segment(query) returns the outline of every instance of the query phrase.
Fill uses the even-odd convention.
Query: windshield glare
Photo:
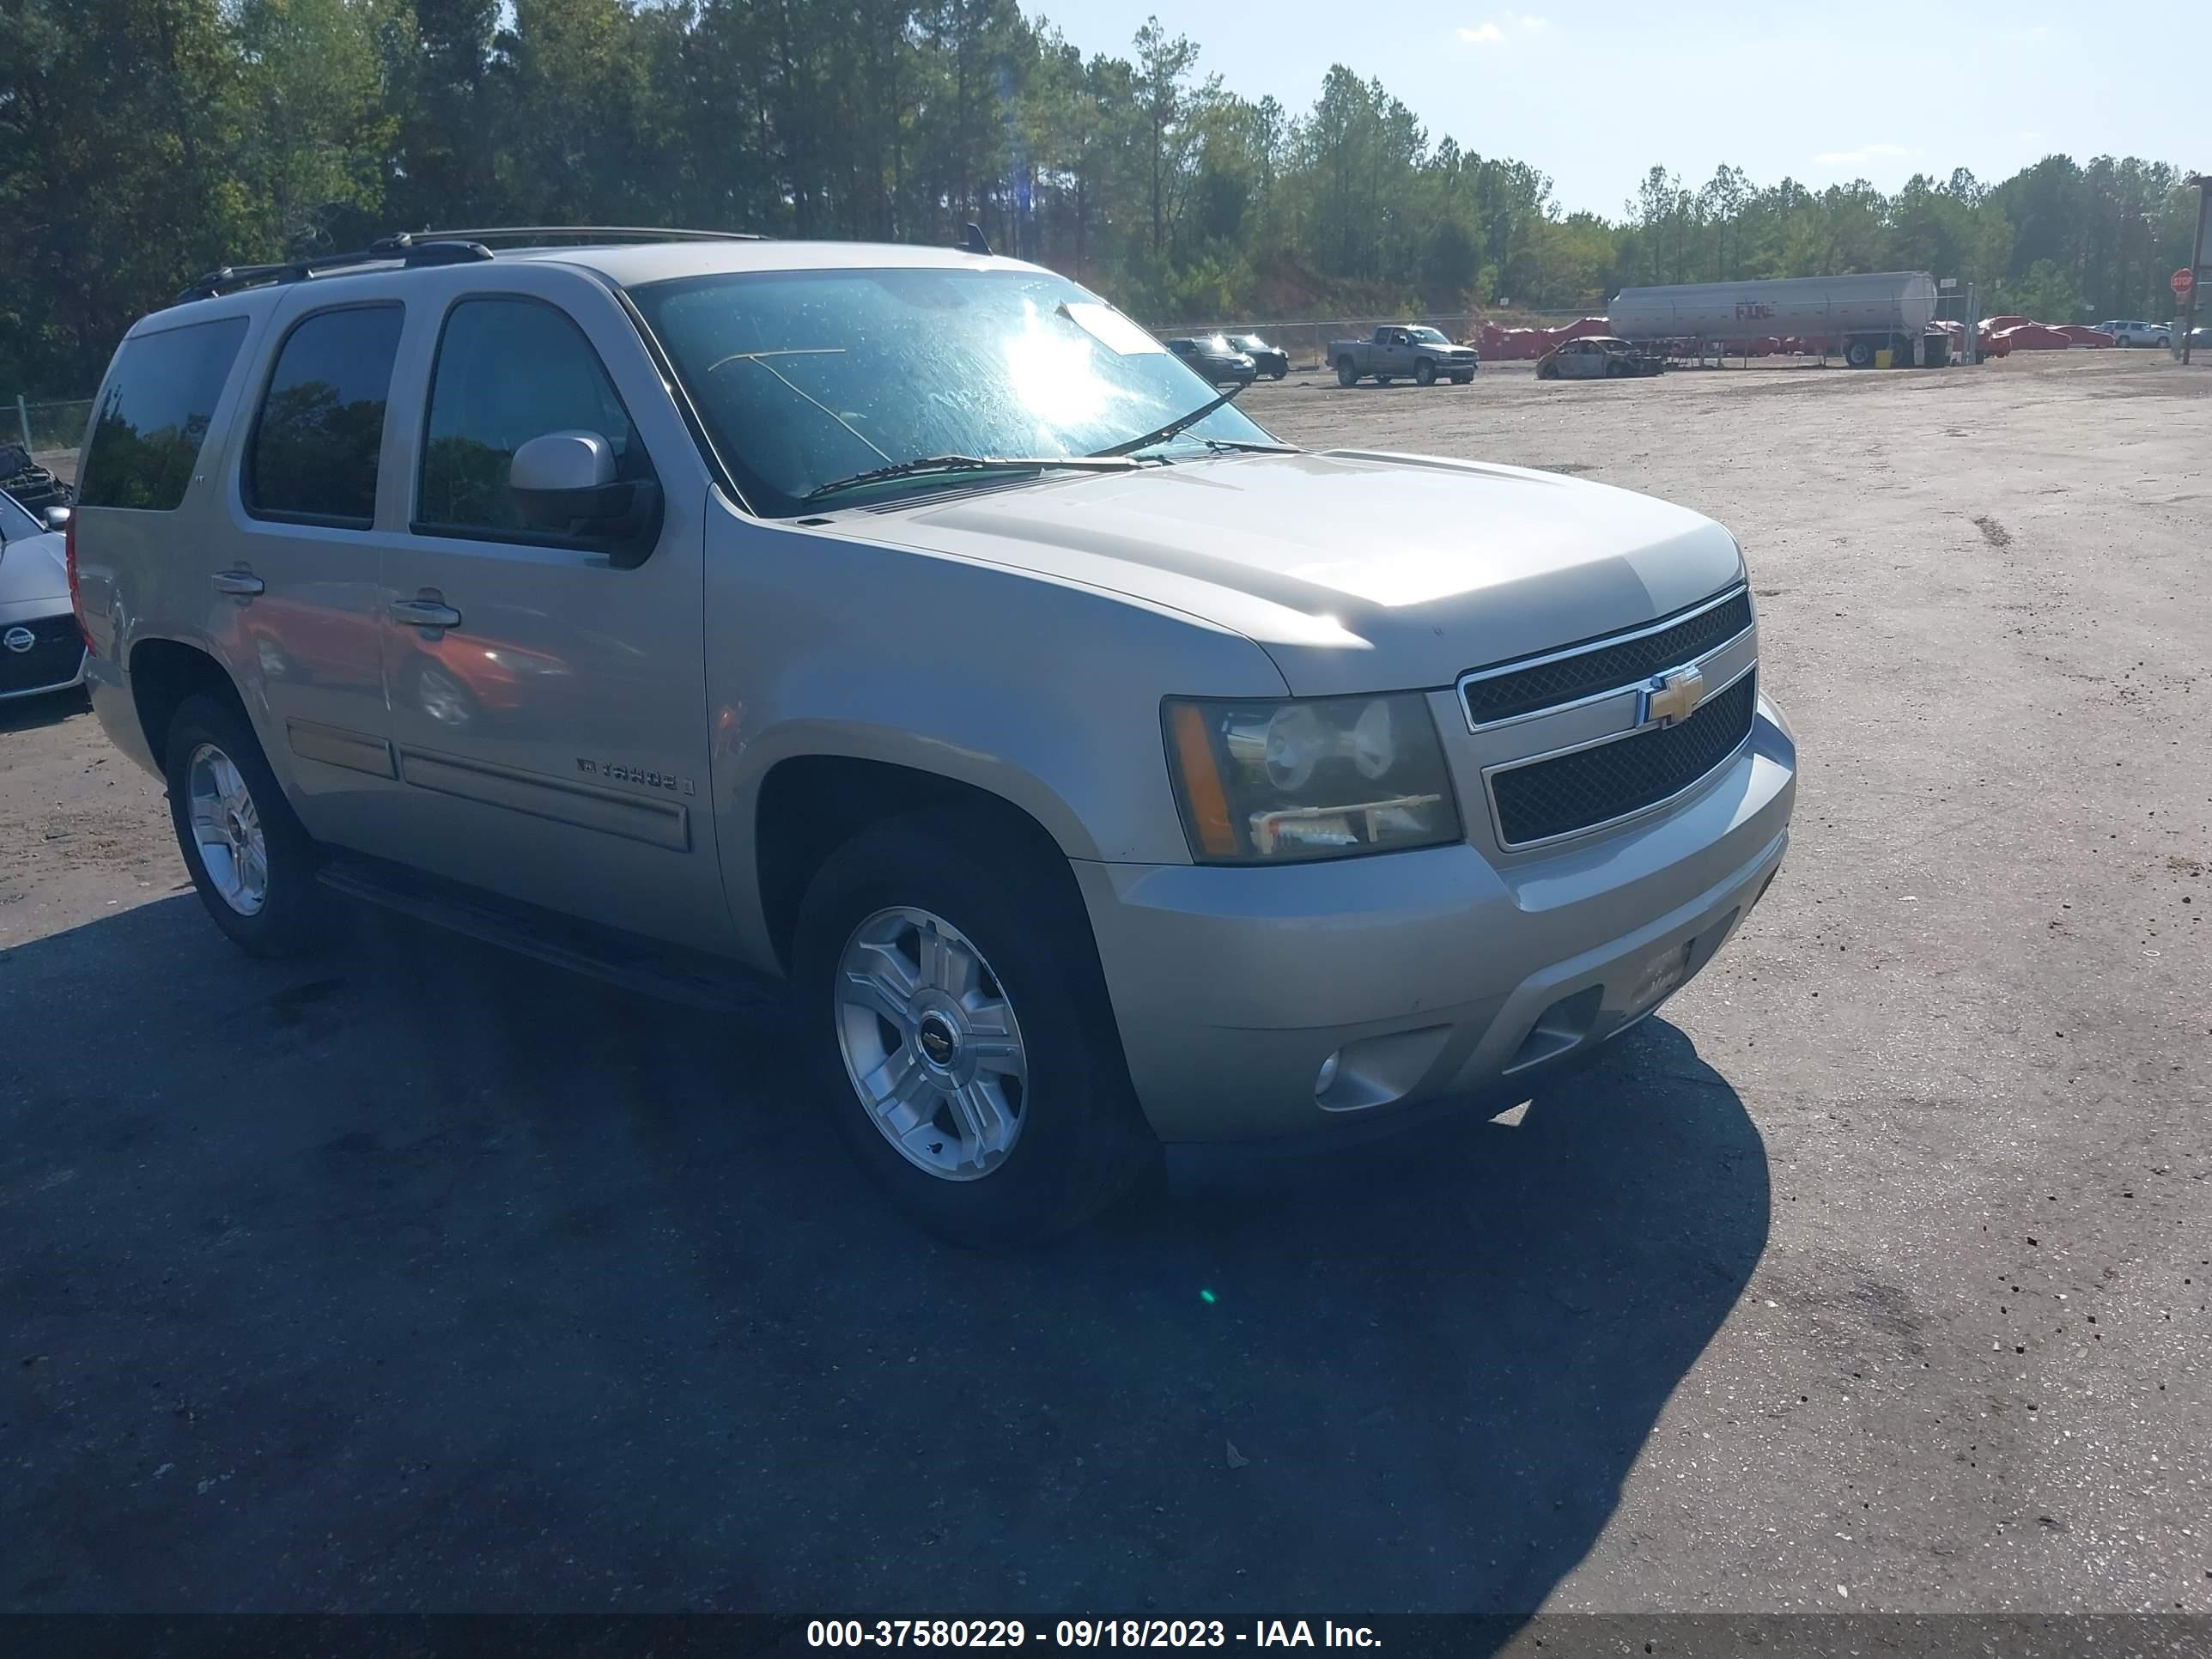
[[[1431,327],[1415,327],[1407,331],[1413,340],[1430,343],[1449,343],[1439,331]]]
[[[774,515],[803,511],[809,490],[872,469],[929,456],[1075,457],[1096,453],[1164,425],[1211,401],[1214,390],[1147,333],[1077,285],[1048,272],[915,268],[727,274],[641,286],[633,295],[694,402],[712,441],[757,511]],[[1243,414],[1224,406],[1170,442],[1170,449],[1209,437],[1256,444],[1275,441]],[[941,476],[886,483],[884,491],[942,486]]]
[[[0,540],[14,540],[40,533],[46,526],[3,492],[0,494]]]

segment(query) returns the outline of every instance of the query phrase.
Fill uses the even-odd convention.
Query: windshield
[[[3,492],[0,492],[0,540],[14,540],[43,532],[46,526]]]
[[[1414,327],[1407,331],[1410,339],[1419,342],[1449,344],[1445,336],[1437,330],[1429,327]]]
[[[1042,271],[920,268],[726,274],[641,286],[633,295],[698,410],[709,439],[757,511],[774,516],[805,511],[807,492],[857,473],[929,456],[1078,457],[1109,449],[1203,406],[1215,392],[1151,335],[1074,283]],[[1211,439],[1270,444],[1270,435],[1232,408],[1222,407],[1162,447],[1168,453]],[[871,488],[884,493],[945,487],[939,476],[889,480]]]

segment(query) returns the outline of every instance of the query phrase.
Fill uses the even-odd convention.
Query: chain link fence
[[[1327,346],[1333,341],[1368,339],[1377,326],[1414,324],[1434,327],[1455,342],[1473,343],[1485,320],[1505,320],[1468,311],[1448,313],[1410,316],[1401,313],[1324,319],[1255,320],[1185,322],[1153,325],[1152,331],[1160,337],[1203,337],[1213,334],[1255,334],[1288,353],[1293,370],[1320,369],[1327,365]],[[1515,313],[1511,326],[1550,325],[1573,321],[1581,313],[1539,317]]]
[[[93,405],[93,399],[33,402],[18,394],[0,405],[0,443],[19,443],[32,453],[34,461],[66,479],[74,477],[76,455],[84,435]]]
[[[1368,338],[1375,328],[1389,324],[1419,323],[1434,327],[1457,341],[1479,326],[1480,319],[1463,313],[1449,315],[1409,318],[1402,314],[1362,319],[1185,322],[1158,325],[1152,331],[1162,337],[1203,337],[1217,333],[1231,335],[1256,334],[1289,355],[1292,369],[1305,370],[1320,368],[1327,362],[1326,349],[1330,341]]]

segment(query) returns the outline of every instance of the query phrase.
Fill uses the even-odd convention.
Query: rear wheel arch
[[[186,699],[198,694],[229,705],[253,725],[243,698],[228,672],[215,657],[198,647],[179,641],[155,638],[141,641],[132,647],[127,662],[128,679],[137,714],[149,750],[159,764],[166,755],[169,731],[177,713]]]

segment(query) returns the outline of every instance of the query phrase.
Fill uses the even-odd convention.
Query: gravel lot
[[[0,711],[0,1601],[6,1609],[574,1609],[1243,1616],[1464,1610],[2212,1610],[2212,372],[2111,352],[1917,375],[1767,369],[1572,386],[1492,369],[1469,388],[1340,388],[1301,376],[1249,396],[1258,417],[1298,441],[1430,450],[1567,471],[1667,495],[1724,519],[1748,549],[1765,623],[1765,678],[1796,725],[1806,769],[1784,876],[1716,966],[1590,1073],[1534,1101],[1520,1123],[1459,1123],[1263,1191],[1143,1198],[1061,1249],[1011,1262],[942,1249],[884,1218],[834,1150],[776,1021],[697,1017],[374,915],[323,961],[262,965],[225,945],[185,887],[157,786],[108,750],[81,702]]]

